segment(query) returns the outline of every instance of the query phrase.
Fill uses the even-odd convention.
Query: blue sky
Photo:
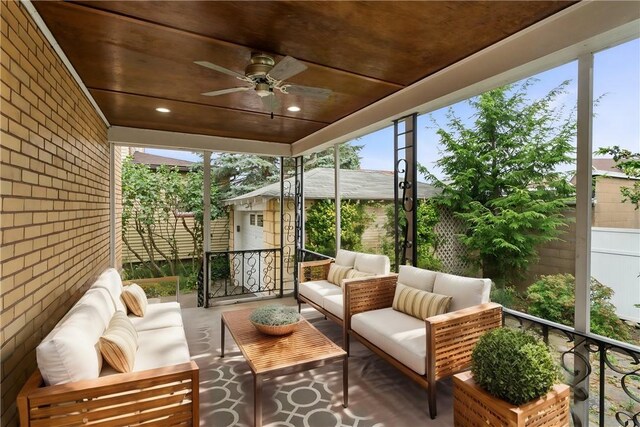
[[[602,146],[617,145],[636,152],[640,151],[640,40],[637,39],[595,54],[594,59],[594,97],[602,97],[595,111],[593,138],[594,150]],[[391,126],[351,142],[364,147],[361,152],[363,169],[372,169],[393,170],[393,130]],[[558,101],[568,110],[574,109],[577,101],[577,61],[569,63],[534,76],[540,81],[531,87],[527,95],[532,99],[541,97],[565,80],[571,80],[566,93]],[[418,117],[418,161],[430,168],[439,157],[439,145],[433,120],[440,126],[446,126],[446,108]],[[464,101],[451,106],[458,116],[471,122],[473,113],[467,102]],[[191,160],[197,159],[192,153],[181,151],[155,150],[148,149],[148,152]]]

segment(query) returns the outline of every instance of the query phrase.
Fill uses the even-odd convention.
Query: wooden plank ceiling
[[[252,2],[201,1],[82,1],[78,2],[38,1],[34,5],[112,125],[200,134],[285,143],[292,143],[316,131],[555,13],[571,4],[565,1],[471,2],[351,2],[264,1]],[[251,91],[206,98],[200,93],[243,85],[236,78],[196,65],[193,61],[209,61],[242,74],[254,50],[274,55],[276,62],[287,54],[303,61],[309,69],[287,80],[292,83],[331,89],[332,94],[326,101],[278,93],[280,104],[272,120],[257,95]],[[161,106],[171,109],[169,114],[157,113],[155,108]],[[289,113],[286,107],[298,105],[302,111]]]

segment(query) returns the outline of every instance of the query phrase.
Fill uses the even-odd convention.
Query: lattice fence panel
[[[435,231],[438,236],[438,246],[435,253],[437,257],[443,264],[443,271],[451,274],[462,275],[473,275],[474,269],[471,263],[465,259],[466,249],[460,242],[457,236],[464,232],[464,226],[461,220],[455,217],[451,211],[442,207],[439,211],[440,221],[435,227]]]

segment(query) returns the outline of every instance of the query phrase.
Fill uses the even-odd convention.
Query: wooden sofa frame
[[[484,332],[502,326],[502,306],[495,303],[487,303],[432,317],[425,319],[426,337],[426,374],[421,376],[351,329],[351,319],[353,315],[367,311],[392,307],[396,283],[380,282],[375,284],[349,283],[345,285],[344,299],[345,315],[345,336],[344,349],[349,353],[349,336],[354,337],[372,351],[394,366],[404,374],[427,390],[430,417],[435,420],[437,414],[436,403],[436,385],[438,380],[468,369],[471,364],[471,355],[477,341]]]
[[[299,263],[299,284],[310,281],[327,279],[330,266],[336,260],[332,259],[326,259],[324,260],[303,262]],[[381,283],[385,284],[396,283],[397,279],[397,274],[393,273],[386,275],[360,278],[344,279],[345,288],[347,283],[359,284],[363,286],[373,285]],[[297,299],[298,303],[298,311],[301,312],[301,304],[305,303],[322,313],[325,317],[330,319],[340,325],[343,326],[343,320],[317,304],[298,293]],[[346,340],[346,332],[343,327],[344,334]]]
[[[96,425],[107,427],[143,424],[169,426],[187,425],[197,427],[199,423],[199,372],[196,363],[190,362],[137,372],[109,375],[95,379],[45,387],[39,369],[31,376],[16,398],[22,427],[87,425]]]

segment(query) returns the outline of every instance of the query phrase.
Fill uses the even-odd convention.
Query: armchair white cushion
[[[398,283],[419,289],[423,291],[432,292],[435,280],[438,273],[434,271],[428,270],[406,265],[401,265],[399,268]]]
[[[354,267],[357,271],[378,275],[389,274],[390,270],[390,259],[385,255],[377,255],[373,254],[357,253],[356,255]]]
[[[453,297],[449,311],[456,311],[465,308],[484,303],[489,302],[491,283],[491,279],[472,278],[459,276],[443,273],[438,273],[436,277],[433,289],[434,293],[445,295]]]
[[[340,249],[337,253],[335,259],[335,263],[339,265],[348,266],[353,267],[355,263],[357,253],[356,252]]]
[[[323,298],[330,295],[342,295],[342,288],[331,283],[326,280],[319,280],[317,281],[305,282],[299,286],[299,294],[321,307],[323,306]]]
[[[426,371],[426,330],[424,321],[395,310],[389,306],[389,308],[374,310],[356,314],[351,319],[351,329],[420,375],[424,375]]]

